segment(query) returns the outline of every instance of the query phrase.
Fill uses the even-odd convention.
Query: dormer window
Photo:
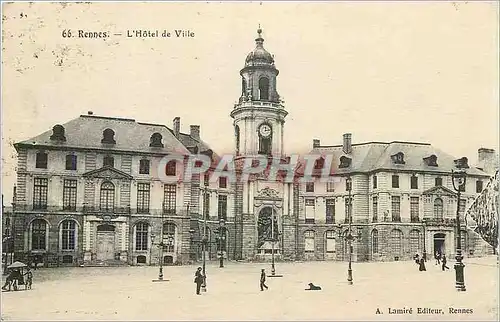
[[[455,167],[460,168],[469,168],[468,164],[468,160],[467,157],[462,157],[462,158],[454,160],[455,166]]]
[[[59,141],[66,141],[65,134],[65,130],[63,126],[58,124],[53,127],[53,133],[50,137],[50,140]]]
[[[397,153],[391,156],[392,162],[395,164],[405,164],[404,157],[404,153],[400,152]]]
[[[116,144],[116,142],[114,138],[115,132],[111,129],[105,129],[103,132],[103,137],[101,141],[101,143],[108,144]]]
[[[47,153],[43,152],[38,152],[36,155],[36,168],[45,169],[47,169],[48,160],[48,156]]]
[[[114,167],[114,160],[113,156],[107,155],[108,156],[104,156],[103,161],[103,167]]]
[[[430,155],[430,156],[423,158],[423,159],[427,166],[432,166],[436,167],[438,166],[437,161],[437,156],[435,155]]]
[[[322,169],[324,166],[324,158],[322,157],[318,158],[320,159],[315,160],[314,170],[315,169]]]
[[[340,159],[340,163],[339,168],[347,168],[351,166],[352,160],[351,158],[345,156],[341,156]]]
[[[150,139],[150,147],[164,147],[164,146],[162,142],[162,135],[159,133],[153,133]]]

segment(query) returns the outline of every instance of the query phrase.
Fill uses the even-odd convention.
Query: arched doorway
[[[271,254],[274,246],[274,253],[279,253],[280,247],[280,242],[279,244],[280,236],[279,231],[278,216],[276,212],[272,207],[268,206],[260,210],[258,218],[257,226],[258,234],[257,242],[258,254]]]
[[[445,254],[445,249],[446,251],[445,244],[445,237],[446,237],[444,233],[435,233],[434,236],[433,241],[434,239],[434,254],[438,253],[443,254]]]
[[[97,227],[96,248],[96,252],[97,260],[105,261],[106,260],[113,260],[115,253],[115,226],[108,224],[102,224]]]

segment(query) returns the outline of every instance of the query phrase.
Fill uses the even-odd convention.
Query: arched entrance
[[[445,254],[445,234],[443,233],[435,233],[434,236],[433,241],[434,239],[434,254],[438,253],[443,254]]]
[[[96,249],[96,254],[97,260],[105,261],[106,260],[113,260],[115,251],[115,226],[108,224],[102,224],[97,226]]]
[[[270,205],[261,209],[259,213],[257,225],[258,236],[257,241],[258,254],[272,254],[274,248],[274,253],[280,253],[280,242],[279,244],[280,236],[279,231],[278,216],[276,212]]]

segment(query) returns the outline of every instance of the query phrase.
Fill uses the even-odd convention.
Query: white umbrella
[[[17,261],[15,262],[6,268],[18,268],[27,267],[27,265],[19,261]]]

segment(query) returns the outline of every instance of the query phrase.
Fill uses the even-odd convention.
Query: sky
[[[128,118],[171,126],[174,117],[181,116],[181,131],[189,132],[189,124],[200,124],[202,138],[219,154],[233,152],[234,134],[230,113],[240,94],[241,79],[239,74],[247,54],[254,49],[258,25],[263,29],[264,47],[275,56],[276,66],[280,71],[276,85],[289,113],[285,125],[285,153],[308,151],[315,137],[325,145],[341,144],[343,133],[352,133],[352,143],[399,140],[430,143],[456,157],[467,156],[474,164],[479,147],[498,148],[499,109],[498,102],[498,2],[416,2],[328,2],[306,3],[295,2],[169,3],[3,3],[2,97],[2,191],[9,206],[15,181],[15,152],[11,143],[28,139],[90,111],[95,115]],[[127,30],[190,30],[196,36],[187,38],[127,38]],[[75,34],[78,30],[109,32],[110,38],[64,38],[63,31],[70,29]]]

